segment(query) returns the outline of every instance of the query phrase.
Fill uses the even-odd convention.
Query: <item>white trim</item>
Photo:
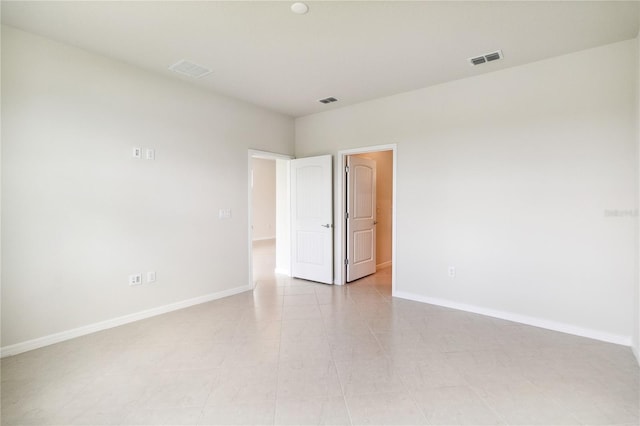
[[[293,159],[294,157],[290,155],[284,154],[275,153],[271,152],[252,149],[249,149],[249,157],[274,160],[276,159],[287,160]]]
[[[382,269],[385,268],[392,266],[392,261],[388,261],[376,265],[376,270]]]
[[[365,147],[352,149],[340,150],[337,157],[339,179],[336,188],[337,210],[334,222],[335,234],[334,250],[336,254],[335,260],[335,264],[340,266],[335,268],[334,284],[341,285],[346,284],[346,268],[344,264],[345,254],[344,249],[346,245],[346,238],[343,229],[345,205],[346,200],[344,195],[345,181],[345,176],[346,156],[353,154],[358,154],[385,151],[392,151],[393,155],[392,188],[392,257],[391,264],[397,265],[396,259],[397,251],[396,247],[397,233],[396,225],[397,211],[397,144],[389,144]],[[392,268],[392,294],[396,287],[396,275],[397,267]]]
[[[393,297],[431,304],[492,317],[546,329],[593,339],[606,342],[627,346],[631,346],[631,336],[618,335],[591,329],[584,328],[564,323],[502,311],[495,310],[437,298],[428,297],[406,292],[397,291],[393,293]]]
[[[275,241],[275,236],[269,236],[271,237],[257,238],[256,238],[251,241],[255,242],[270,241]]]
[[[197,297],[119,317],[69,330],[34,339],[0,348],[0,358],[11,356],[57,343],[111,328],[185,308],[230,296],[251,290],[250,286],[242,286],[202,296]]]
[[[250,290],[254,289],[255,285],[253,278],[253,261],[252,257],[253,245],[253,232],[252,228],[253,216],[253,208],[252,185],[253,178],[252,175],[252,158],[268,159],[275,160],[290,160],[295,158],[289,155],[275,153],[252,149],[248,149],[247,176],[247,199],[248,237],[248,285]]]

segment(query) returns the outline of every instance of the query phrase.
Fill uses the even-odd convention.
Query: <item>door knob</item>
[[[320,226],[327,228],[331,228],[333,226],[330,224],[325,224]]]
[[[378,221],[374,221],[373,224],[376,225],[377,225]]]

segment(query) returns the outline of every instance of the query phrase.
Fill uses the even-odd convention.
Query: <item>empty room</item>
[[[640,1],[1,1],[1,194],[0,409],[2,425],[532,425],[640,425],[640,265],[638,211],[640,192]]]

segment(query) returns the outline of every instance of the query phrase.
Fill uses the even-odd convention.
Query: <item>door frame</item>
[[[397,210],[396,206],[397,194],[397,144],[386,144],[338,151],[337,163],[339,180],[336,190],[337,207],[334,220],[336,236],[334,248],[335,256],[335,266],[336,276],[334,279],[335,284],[340,285],[346,285],[346,267],[345,263],[346,255],[346,229],[345,216],[347,204],[346,203],[346,188],[347,182],[345,170],[346,164],[346,157],[350,155],[384,151],[392,151],[393,160],[392,183],[392,267],[392,295],[395,293],[397,264],[396,259],[397,250],[396,247],[396,226]]]
[[[253,250],[253,231],[252,227],[253,219],[253,208],[252,185],[252,159],[256,158],[274,160],[290,160],[295,158],[290,155],[252,149],[248,149],[247,166],[247,189],[248,211],[247,217],[248,219],[247,227],[248,231],[248,269],[249,289],[252,290],[256,287],[253,278],[253,258],[252,254]]]

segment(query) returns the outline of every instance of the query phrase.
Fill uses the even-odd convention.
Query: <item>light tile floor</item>
[[[254,291],[211,302],[3,359],[1,365],[2,425],[199,424],[330,424],[439,425],[540,424],[545,425],[608,424],[639,424],[639,367],[628,348],[431,305],[391,298],[389,269],[346,286],[328,286],[273,275],[273,246],[258,245],[255,254],[257,287]]]

